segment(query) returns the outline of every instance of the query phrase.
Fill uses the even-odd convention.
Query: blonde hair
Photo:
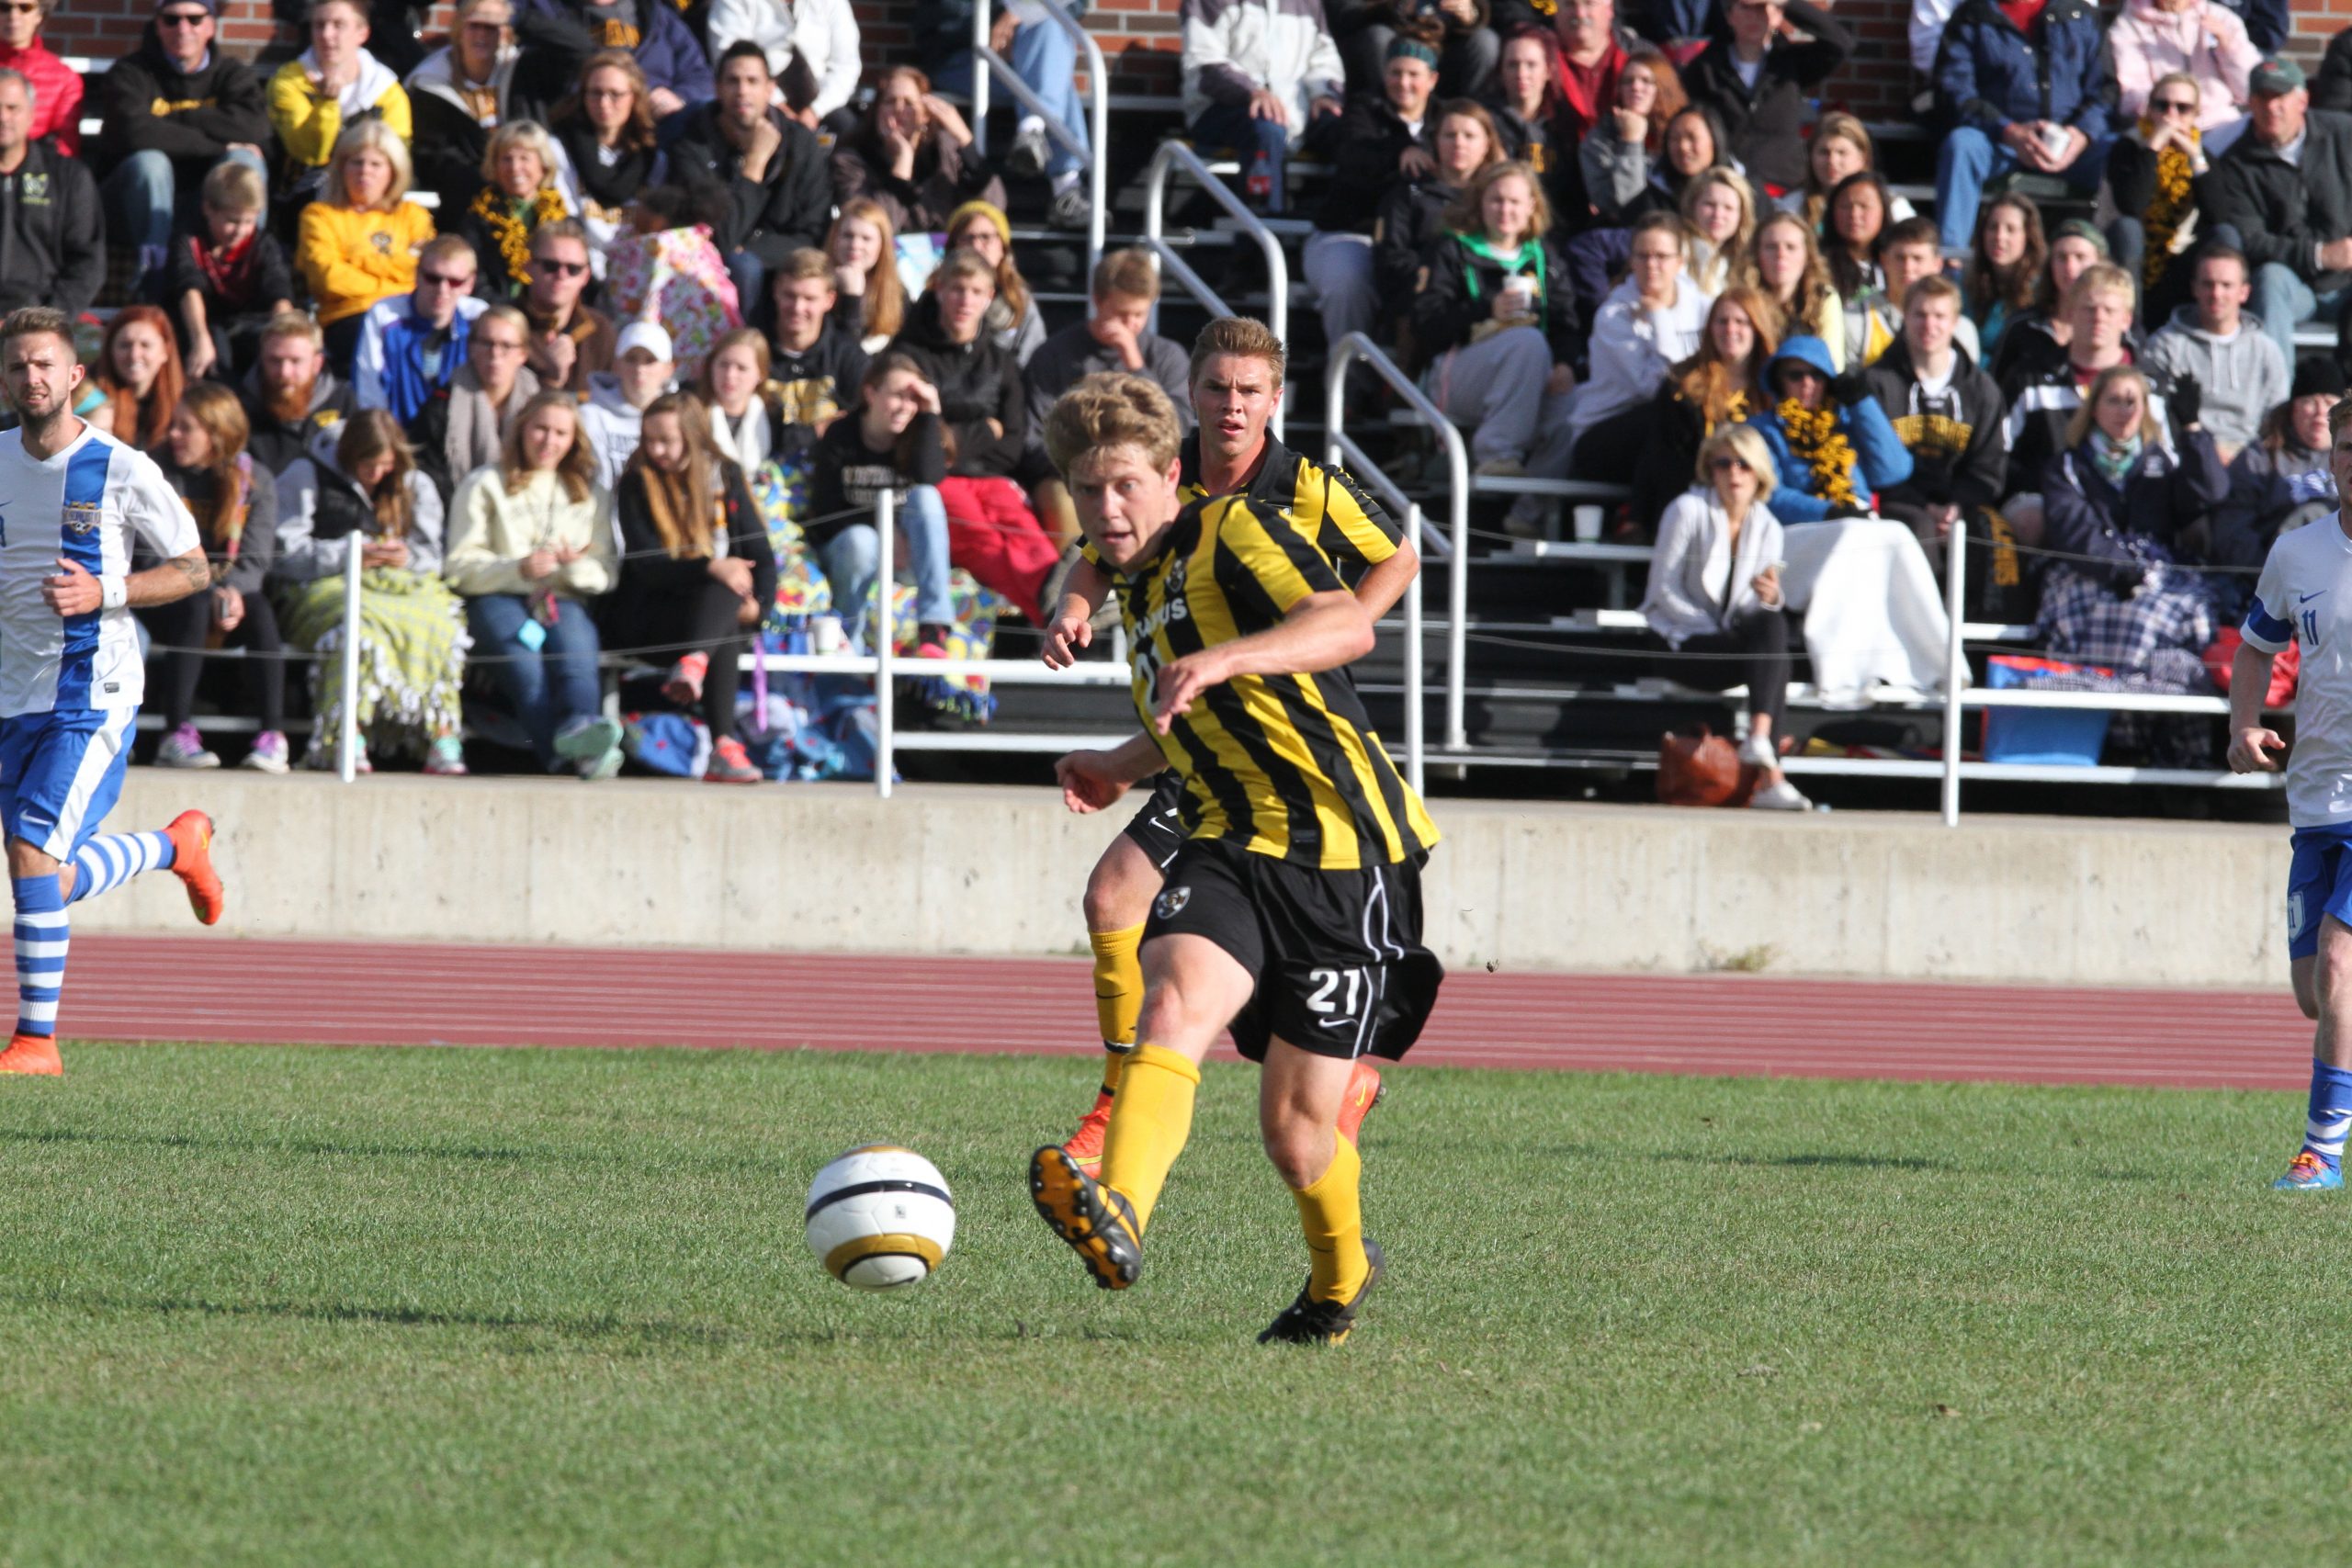
[[[1758,224],[1728,271],[1732,279],[1771,297],[1777,306],[1780,298],[1761,276],[1758,253],[1764,232],[1778,226],[1793,229],[1802,243],[1804,259],[1788,302],[1781,309],[1793,325],[1809,328],[1817,323],[1824,300],[1835,301],[1838,294],[1814,231],[1796,213],[1781,211],[1770,214]]]
[[[2099,262],[2086,267],[2069,287],[2061,304],[2061,317],[2071,317],[2077,306],[2096,291],[2120,293],[2136,306],[2138,292],[2136,282],[2129,271],[2110,262]]]
[[[526,147],[540,159],[542,172],[537,189],[546,190],[555,184],[558,168],[557,154],[549,133],[535,121],[526,119],[503,122],[489,135],[479,173],[483,181],[495,186],[497,164],[506,150],[518,145]]]
[[[1077,462],[1096,452],[1125,446],[1139,449],[1156,469],[1163,470],[1177,460],[1182,431],[1173,406],[1159,385],[1140,377],[1102,371],[1083,377],[1056,402],[1046,422],[1045,443],[1056,468],[1067,477]]]
[[[1703,242],[1714,249],[1712,264],[1714,278],[1696,277],[1703,289],[1718,289],[1747,251],[1758,229],[1753,193],[1747,180],[1726,165],[1717,164],[1691,179],[1685,186],[1679,206],[1689,240],[1685,254],[1695,262],[1697,246]],[[1700,198],[1710,186],[1718,186],[1731,193],[1741,215],[1734,233],[1718,246],[1700,231],[1694,216]]]
[[[266,186],[260,174],[245,163],[225,160],[208,173],[201,186],[201,204],[209,210],[233,214],[258,213],[266,207]]]
[[[537,393],[508,423],[502,440],[500,468],[507,492],[513,494],[526,487],[533,474],[523,450],[523,437],[526,428],[537,415],[549,409],[562,410],[571,417],[573,427],[571,442],[553,470],[568,500],[575,503],[587,500],[595,489],[596,462],[580,417],[580,406],[576,394],[552,389]]]
[[[2096,424],[2096,405],[2115,383],[2128,379],[2138,384],[2143,397],[2140,438],[2152,446],[2163,441],[2163,428],[2154,416],[2154,394],[2146,374],[2135,366],[2122,363],[2099,372],[2070,420],[2065,432],[2065,445],[2070,448],[2085,443]]]
[[[369,118],[346,128],[337,138],[327,168],[325,188],[333,204],[346,207],[350,200],[344,175],[348,160],[361,151],[373,150],[384,154],[393,172],[379,210],[393,212],[406,197],[413,180],[413,168],[408,147],[402,138],[380,118]],[[329,4],[350,5],[353,0],[326,0]]]
[[[1098,300],[1114,294],[1136,299],[1156,300],[1161,292],[1159,273],[1150,252],[1140,247],[1106,252],[1095,266],[1091,281],[1091,297]]]
[[[1741,423],[1720,427],[1702,442],[1697,457],[1696,475],[1698,484],[1712,491],[1712,466],[1717,456],[1728,453],[1740,458],[1757,478],[1758,504],[1768,501],[1777,485],[1775,467],[1770,451],[1755,426]]]
[[[1531,213],[1526,231],[1516,239],[1521,243],[1541,242],[1552,231],[1553,213],[1542,181],[1528,164],[1514,159],[1487,164],[1470,177],[1461,193],[1445,209],[1441,220],[1443,229],[1461,234],[1476,234],[1484,229],[1483,204],[1487,191],[1506,178],[1519,178],[1526,184],[1531,195]]]

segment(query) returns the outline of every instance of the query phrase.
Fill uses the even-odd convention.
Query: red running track
[[[69,1037],[114,1040],[396,1044],[740,1047],[1082,1053],[1096,1035],[1088,964],[1084,959],[811,955],[91,935],[74,942],[61,1022]],[[1452,976],[1413,1062],[1470,1066],[1952,1081],[1982,1080],[2301,1089],[2308,1084],[2310,1030],[2287,994],[1766,978],[1494,974],[1475,970]]]

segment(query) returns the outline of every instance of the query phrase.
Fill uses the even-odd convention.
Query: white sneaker
[[[1737,755],[1743,763],[1768,770],[1778,764],[1777,744],[1752,733],[1739,745]]]
[[[1780,781],[1758,790],[1752,795],[1749,804],[1752,808],[1770,810],[1804,812],[1813,809],[1811,801],[1797,790],[1784,776]]]

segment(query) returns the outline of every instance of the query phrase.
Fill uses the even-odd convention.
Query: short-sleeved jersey
[[[2297,829],[2352,829],[2352,545],[2339,513],[2279,536],[2270,550],[2242,628],[2246,643],[2267,653],[2281,652],[2292,642],[2301,644],[2294,745],[2286,768],[2290,823]]]
[[[1362,869],[1397,862],[1433,847],[1438,831],[1373,732],[1352,683],[1343,671],[1282,676],[1243,675],[1207,690],[1162,738],[1152,729],[1155,687],[1160,667],[1188,654],[1272,627],[1309,594],[1344,589],[1334,567],[1300,531],[1242,494],[1194,502],[1182,512],[1161,550],[1119,583],[1122,615],[1132,647],[1133,700],[1171,768],[1184,776],[1192,838],[1228,840],[1253,852],[1324,869]]]
[[[1347,575],[1385,561],[1396,553],[1403,531],[1382,504],[1340,469],[1322,468],[1268,434],[1255,473],[1240,492],[1270,513],[1278,513]],[[1188,503],[1212,495],[1203,481],[1199,434],[1187,434],[1180,449],[1180,499]],[[1082,555],[1099,569],[1102,564],[1090,542],[1081,544]]]
[[[47,462],[31,458],[17,434],[0,434],[0,716],[136,707],[143,697],[143,665],[132,614],[126,606],[61,617],[41,598],[41,581],[57,574],[60,557],[72,560],[94,576],[129,574],[136,535],[166,559],[197,550],[201,540],[194,519],[151,457],[94,429]]]

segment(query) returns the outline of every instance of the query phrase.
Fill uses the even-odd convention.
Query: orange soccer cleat
[[[1108,1122],[1114,1103],[1114,1097],[1109,1091],[1100,1091],[1092,1108],[1082,1119],[1074,1134],[1059,1146],[1073,1164],[1089,1176],[1099,1176]]]
[[[214,829],[211,818],[201,811],[188,810],[173,819],[164,831],[174,846],[175,861],[172,870],[187,889],[195,916],[204,926],[217,924],[225,910],[225,889],[213,866],[209,852]]]
[[[42,1076],[62,1076],[62,1059],[53,1037],[31,1035],[18,1032],[14,1034],[7,1047],[0,1052],[0,1073]]]
[[[1338,1134],[1353,1144],[1360,1143],[1360,1128],[1368,1112],[1385,1098],[1385,1088],[1379,1071],[1368,1058],[1358,1058],[1354,1063],[1337,1123]]]

